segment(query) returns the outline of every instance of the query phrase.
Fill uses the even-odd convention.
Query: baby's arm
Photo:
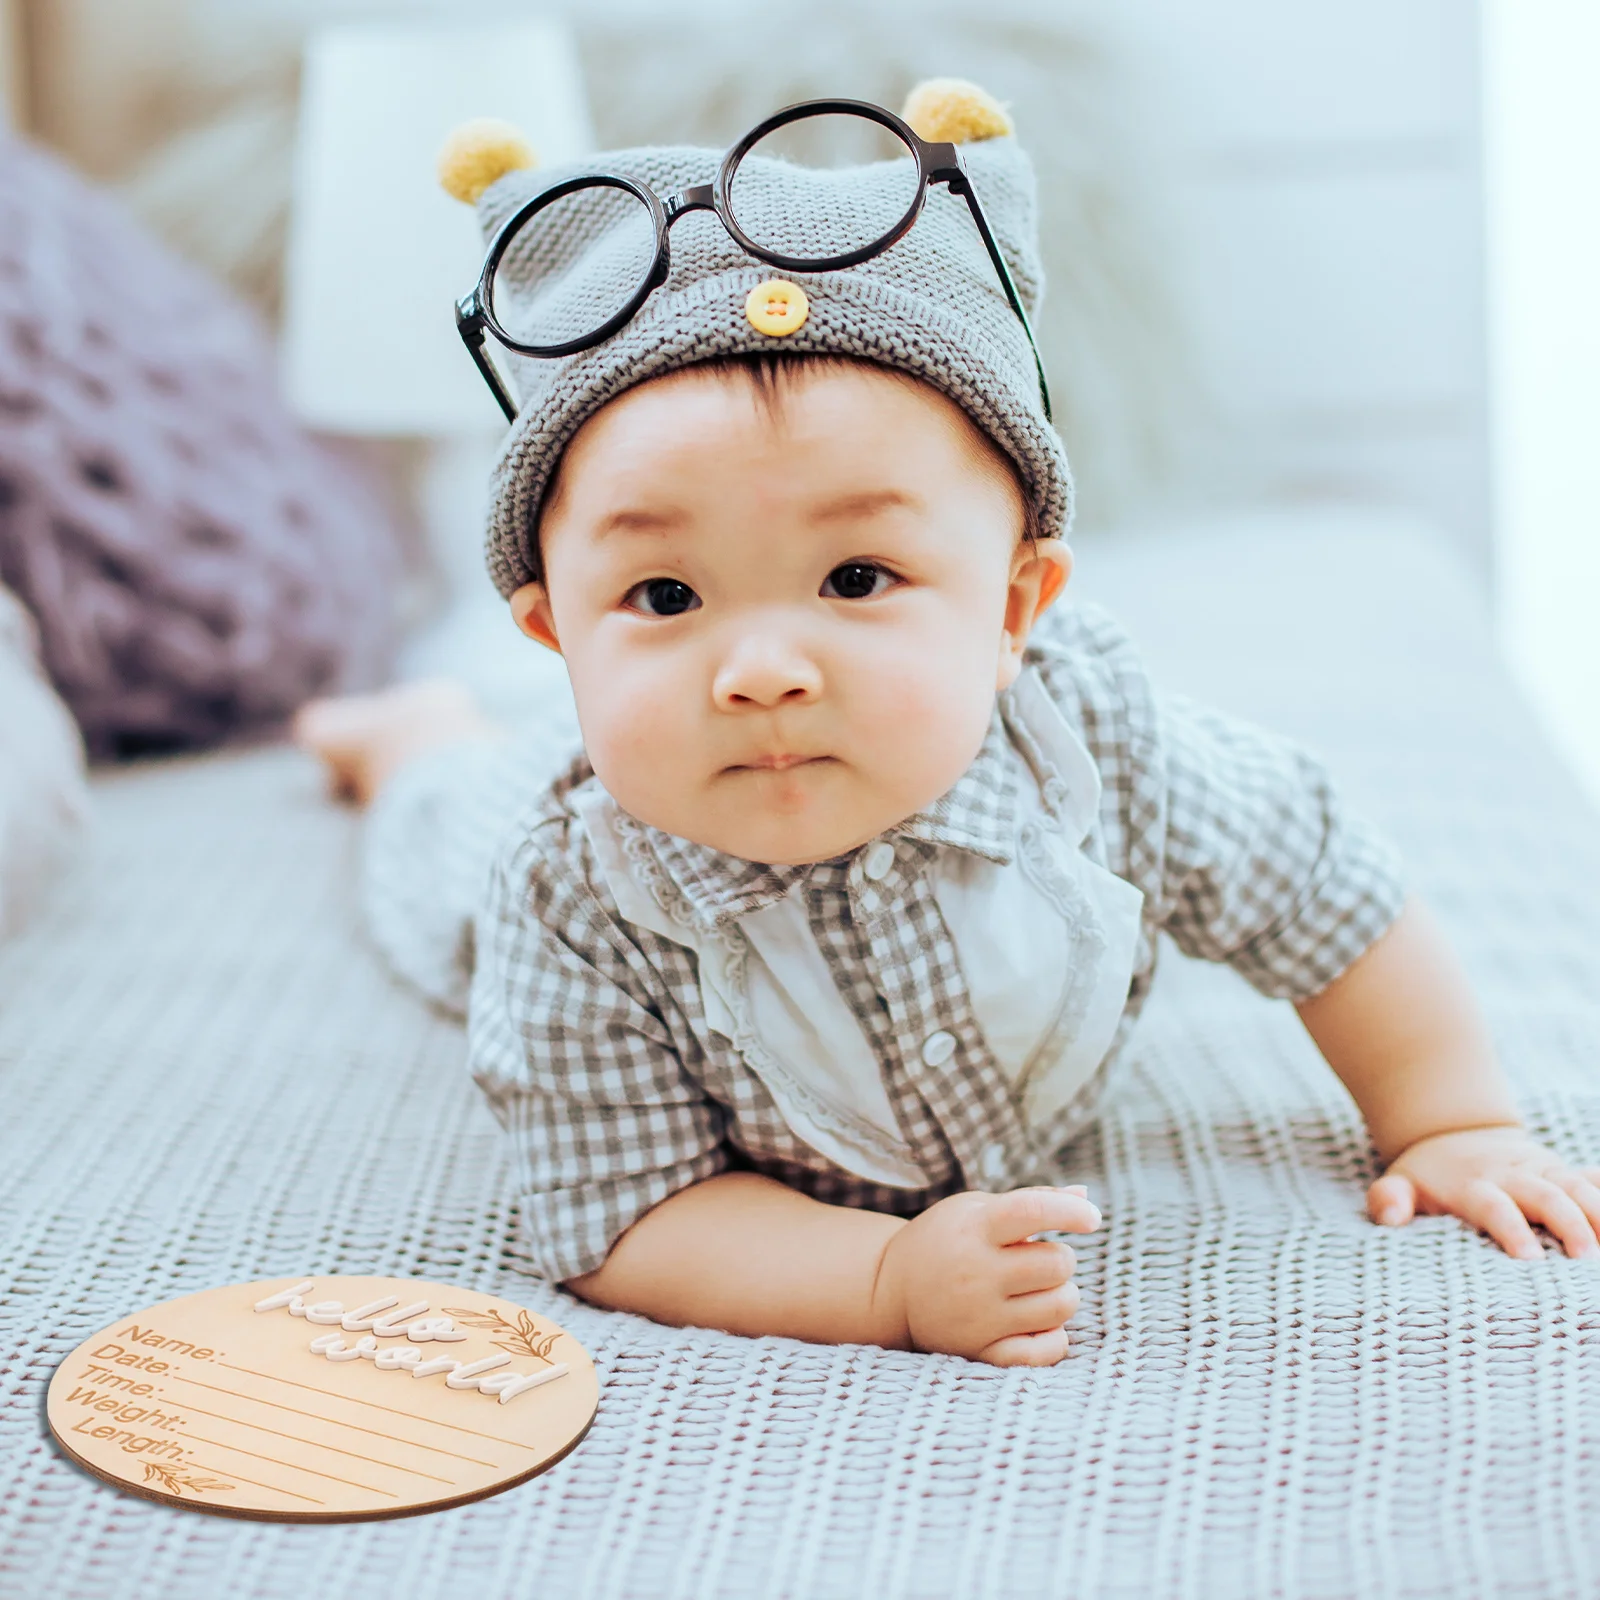
[[[727,1111],[685,1067],[663,1013],[674,991],[590,889],[590,862],[562,854],[570,838],[557,817],[516,838],[494,868],[477,927],[468,1034],[472,1071],[514,1142],[521,1170],[524,1237],[541,1272],[597,1303],[664,1321],[831,1342],[866,1342],[958,1354],[999,1364],[1049,1365],[1067,1353],[1064,1326],[1078,1308],[1072,1251],[1033,1233],[1098,1229],[1100,1216],[1080,1193],[1047,1188],[949,1195],[911,1221],[815,1201],[766,1176],[732,1168]]]
[[[1600,1256],[1600,1172],[1576,1172],[1524,1132],[1466,976],[1430,914],[1412,899],[1386,933],[1327,988],[1296,1006],[1303,1023],[1356,1101],[1387,1169],[1369,1189],[1368,1205],[1375,1222],[1404,1225],[1419,1211],[1454,1214],[1487,1232],[1512,1255],[1531,1259],[1543,1255],[1529,1222],[1543,1223],[1572,1256]]]
[[[713,1326],[754,1337],[769,1333],[822,1342],[864,1342],[904,1348],[905,1323],[880,1281],[880,1266],[888,1243],[907,1223],[885,1214],[821,1204],[762,1174],[731,1170],[680,1190],[649,1210],[621,1235],[599,1270],[568,1281],[566,1287],[597,1305],[636,1312],[671,1325]]]
[[[1079,1306],[1071,1250],[1055,1241],[1028,1239],[1043,1230],[1091,1231],[1099,1225],[1098,1212],[1078,1193],[1048,1188],[1021,1189],[1002,1195],[972,1192],[949,1196],[910,1221],[875,1212],[823,1204],[758,1173],[731,1170],[679,1191],[647,1212],[622,1235],[599,1270],[568,1281],[565,1287],[598,1305],[641,1313],[667,1324],[713,1326],[751,1336],[774,1334],[825,1343],[866,1343],[958,1354],[1000,1365],[1049,1365],[1068,1353],[1065,1325]]]
[[[1523,1130],[1465,973],[1424,906],[1405,897],[1399,854],[1363,819],[1345,809],[1321,763],[1293,742],[1179,697],[1159,696],[1151,762],[1165,806],[1161,923],[1188,955],[1227,962],[1261,992],[1292,1000],[1308,1030],[1361,1109],[1387,1170],[1369,1188],[1368,1211],[1381,1224],[1404,1225],[1418,1212],[1455,1214],[1487,1232],[1510,1253],[1530,1258],[1541,1253],[1530,1223],[1544,1224],[1573,1255],[1600,1254],[1600,1172],[1575,1172]]]

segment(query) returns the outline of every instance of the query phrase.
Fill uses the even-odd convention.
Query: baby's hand
[[[1600,1171],[1576,1172],[1518,1127],[1505,1126],[1443,1133],[1419,1140],[1402,1153],[1368,1191],[1368,1208],[1374,1222],[1399,1227],[1419,1213],[1455,1215],[1485,1231],[1515,1258],[1538,1259],[1544,1254],[1529,1224],[1539,1222],[1558,1238],[1570,1257],[1600,1257]]]
[[[1076,1257],[1069,1247],[1052,1240],[1030,1241],[1029,1235],[1044,1231],[1094,1232],[1101,1224],[1099,1213],[1082,1192],[1037,1185],[996,1195],[975,1190],[945,1197],[895,1233],[884,1253],[878,1288],[901,1311],[912,1349],[955,1354],[997,1365],[1053,1365],[1069,1352],[1064,1325],[1078,1310],[1079,1293],[1072,1279]]]

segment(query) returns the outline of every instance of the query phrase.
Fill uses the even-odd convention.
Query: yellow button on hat
[[[781,279],[772,279],[760,283],[752,289],[746,299],[745,312],[747,319],[756,330],[769,336],[780,337],[796,331],[807,319],[809,307],[807,296],[797,284]]]

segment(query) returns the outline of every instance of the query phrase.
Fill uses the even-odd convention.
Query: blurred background
[[[115,197],[142,229],[250,309],[293,424],[315,438],[318,472],[359,474],[368,534],[397,552],[385,600],[399,619],[347,673],[327,654],[282,695],[460,664],[470,641],[493,637],[466,670],[500,683],[511,635],[478,569],[482,485],[501,427],[452,330],[450,300],[475,278],[481,249],[469,217],[432,189],[431,154],[445,130],[472,113],[518,121],[546,160],[657,138],[724,145],[774,106],[809,95],[844,92],[896,105],[919,76],[967,75],[1008,101],[1040,174],[1048,290],[1040,329],[1064,438],[1078,474],[1083,546],[1135,527],[1192,523],[1196,539],[1221,508],[1369,502],[1407,511],[1448,541],[1494,608],[1504,652],[1571,763],[1600,794],[1600,636],[1588,614],[1600,586],[1596,270],[1600,265],[1588,167],[1600,118],[1580,77],[1596,59],[1600,20],[1577,0],[1310,0],[1145,0],[845,5],[834,0],[764,12],[716,0],[461,5],[459,0],[2,0],[5,97],[12,126]],[[101,755],[204,742],[180,717],[170,738],[90,740]]]

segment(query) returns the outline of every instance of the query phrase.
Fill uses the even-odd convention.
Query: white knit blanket
[[[0,1362],[0,1593],[66,1599],[284,1596],[795,1597],[1592,1597],[1600,1593],[1600,1265],[1515,1262],[1447,1218],[1391,1233],[1362,1220],[1369,1153],[1351,1108],[1286,1009],[1257,1000],[1225,974],[1173,965],[1127,1084],[1078,1163],[1108,1222],[1084,1247],[1077,1355],[1052,1370],[1000,1370],[949,1358],[673,1329],[593,1310],[520,1274],[506,1150],[463,1070],[460,1032],[392,983],[361,943],[353,901],[354,822],[325,805],[311,767],[285,751],[151,767],[100,783],[97,853],[50,917],[0,954]],[[1086,587],[1121,610],[1166,678],[1312,739],[1409,849],[1418,879],[1462,944],[1535,1123],[1573,1155],[1600,1162],[1600,846],[1588,811],[1494,668],[1470,594],[1449,565],[1391,525],[1330,520],[1262,538],[1247,527],[1082,554]],[[472,1284],[555,1315],[596,1353],[604,1383],[598,1421],[578,1451],[544,1477],[476,1505],[408,1521],[312,1528],[211,1519],[124,1496],[68,1466],[45,1436],[40,1393],[59,1357],[119,1313],[216,1283],[313,1271],[411,1274]]]

